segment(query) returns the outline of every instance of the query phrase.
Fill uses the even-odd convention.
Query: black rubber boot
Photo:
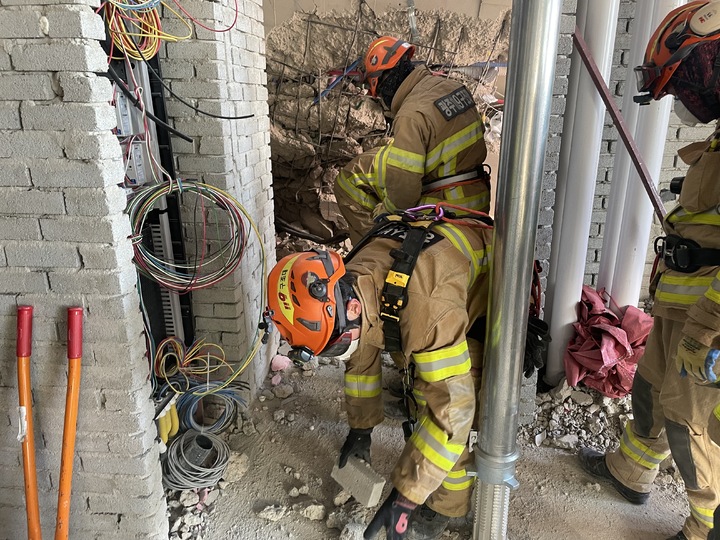
[[[450,521],[450,517],[437,513],[424,504],[417,507],[415,511],[411,514],[407,536],[407,540],[437,540],[441,538]]]
[[[687,538],[681,530],[680,532],[679,532],[675,535],[667,539],[668,540],[687,540]]]
[[[588,473],[598,478],[610,481],[617,491],[630,502],[637,505],[645,504],[649,497],[649,493],[644,493],[633,490],[623,484],[613,476],[607,467],[604,454],[588,448],[582,448],[579,452],[579,458],[582,469]]]

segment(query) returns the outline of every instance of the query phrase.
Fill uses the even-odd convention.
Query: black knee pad
[[[696,466],[695,466],[691,451],[690,438],[690,432],[687,426],[666,419],[665,423],[667,436],[671,452],[674,460],[678,468],[687,489],[694,490],[698,489]]]

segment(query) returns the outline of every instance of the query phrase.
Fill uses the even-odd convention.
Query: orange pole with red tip
[[[33,424],[30,367],[30,361],[32,345],[32,328],[33,306],[18,306],[17,313],[17,358],[20,428],[18,439],[22,445],[28,536],[28,540],[41,540],[41,531],[37,485],[37,475],[35,459],[34,430]]]
[[[70,501],[71,497],[73,465],[78,409],[81,372],[82,350],[82,329],[83,309],[79,307],[68,308],[68,338],[67,342],[68,370],[68,377],[61,463],[55,536],[55,540],[67,540],[69,535]]]

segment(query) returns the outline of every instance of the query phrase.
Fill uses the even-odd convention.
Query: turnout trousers
[[[634,491],[648,493],[658,472],[660,463],[671,453],[684,481],[691,512],[682,528],[687,540],[705,540],[713,526],[713,512],[720,502],[720,446],[710,440],[708,412],[713,410],[718,402],[717,389],[698,385],[689,377],[681,377],[676,368],[674,358],[681,337],[684,321],[674,321],[656,315],[653,329],[648,338],[645,353],[641,359],[633,382],[632,397],[634,419],[626,424],[619,448],[616,452],[607,454],[606,463],[613,476]]]

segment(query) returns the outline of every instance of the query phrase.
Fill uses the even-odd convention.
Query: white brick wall
[[[172,142],[176,160],[177,174],[184,178],[198,179],[228,191],[243,205],[262,232],[268,270],[274,262],[273,207],[269,152],[265,66],[261,0],[245,0],[234,31],[216,34],[198,28],[196,40],[167,45],[167,54],[161,60],[163,75],[176,93],[205,111],[228,116],[254,114],[253,119],[223,120],[200,115],[174,99],[168,97],[168,112],[176,128],[194,139],[191,145],[175,137]],[[264,280],[259,270],[261,256],[257,236],[249,230],[249,244],[243,261],[234,276],[207,290],[196,291],[193,295],[193,309],[197,336],[222,345],[231,358],[239,360],[246,353],[253,338],[262,306],[260,285]],[[207,26],[227,27],[234,18],[233,2],[210,3],[195,0],[182,4]],[[272,341],[262,349],[244,375],[253,394],[267,372],[269,357],[276,344]],[[195,246],[194,228],[186,226],[186,249],[190,257]],[[182,213],[189,218],[193,209],[187,209]]]
[[[66,382],[66,307],[78,305],[85,308],[83,362],[71,512],[71,538],[167,538],[168,531],[149,385],[144,343],[127,217],[123,214],[125,194],[117,185],[123,178],[123,166],[117,138],[109,131],[115,126],[115,115],[108,103],[111,93],[109,82],[94,73],[106,70],[107,59],[98,41],[104,38],[104,25],[93,9],[99,3],[94,0],[0,0],[0,142],[0,387],[0,407],[7,413],[0,425],[0,539],[26,538],[21,450],[16,442],[17,416],[11,413],[18,405],[14,351],[17,304],[35,305],[32,368],[39,495],[43,528],[47,537],[54,528]]]

